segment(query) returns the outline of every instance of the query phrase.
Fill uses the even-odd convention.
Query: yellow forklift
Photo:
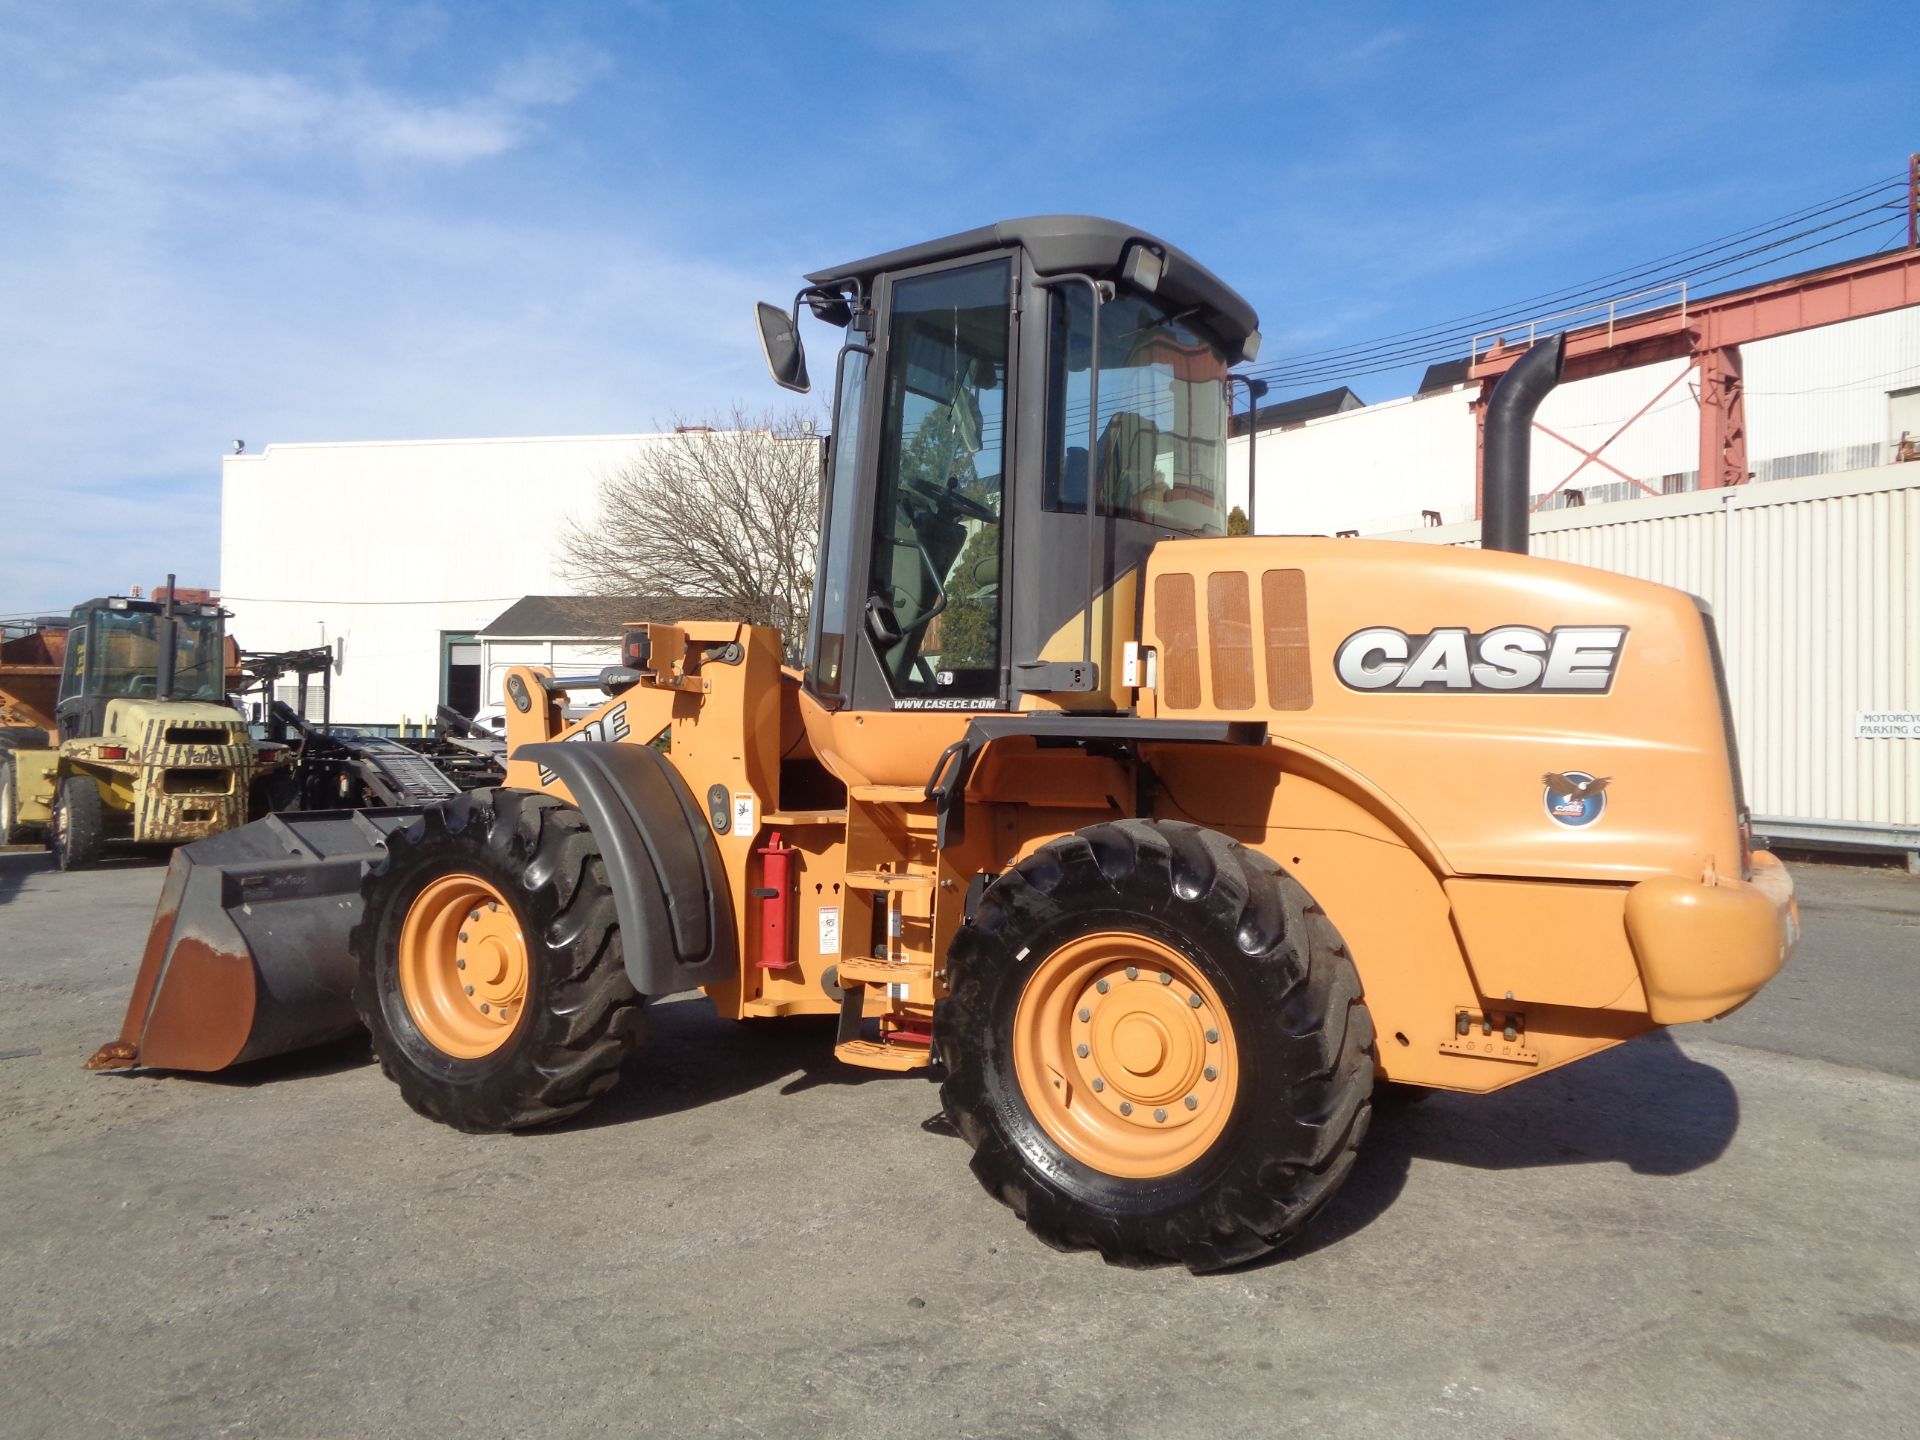
[[[46,731],[31,725],[12,727],[0,760],[0,844],[42,835],[62,871],[97,864],[108,844],[179,845],[237,828],[247,822],[250,791],[261,767],[276,764],[282,752],[258,750],[243,718],[226,700],[230,661],[222,607],[213,603],[176,604],[171,575],[162,600],[117,596],[95,598],[73,608],[59,645],[42,644],[42,661],[59,652],[56,696]]]

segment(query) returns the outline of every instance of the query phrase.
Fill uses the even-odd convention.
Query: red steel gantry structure
[[[1574,470],[1540,498],[1539,506],[1592,464],[1651,493],[1660,493],[1607,461],[1602,452],[1680,382],[1693,375],[1700,410],[1699,487],[1710,488],[1742,484],[1749,478],[1740,345],[1920,304],[1920,245],[1697,300],[1688,300],[1682,287],[1679,302],[1586,325],[1568,333],[1563,383],[1679,358],[1692,362],[1592,451],[1536,422],[1535,427],[1582,455]],[[1502,343],[1517,330],[1509,327],[1484,352],[1476,339],[1469,376],[1482,384],[1473,406],[1476,424],[1476,518],[1484,487],[1484,426],[1486,409],[1494,384],[1525,352],[1526,346]],[[1526,326],[1528,342],[1536,326]]]

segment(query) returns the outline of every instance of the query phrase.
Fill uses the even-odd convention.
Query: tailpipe
[[[1566,337],[1562,332],[1536,342],[1497,382],[1487,405],[1484,431],[1481,548],[1526,555],[1529,549],[1531,425],[1540,403],[1562,378]]]
[[[174,851],[119,1037],[98,1050],[85,1066],[95,1071],[140,1068],[207,1072],[344,1038],[360,1028],[352,997],[355,966],[347,942],[361,915],[360,883],[368,865],[384,852],[386,836],[418,819],[417,808],[278,814]]]

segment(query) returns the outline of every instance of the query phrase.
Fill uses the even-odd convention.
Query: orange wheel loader
[[[365,1026],[384,1070],[418,1112],[467,1131],[532,1127],[573,1115],[616,1082],[649,1000],[699,987],[725,1017],[838,1016],[836,1055],[849,1065],[932,1073],[981,1182],[1045,1242],[1127,1264],[1233,1265],[1288,1242],[1338,1188],[1366,1134],[1376,1083],[1490,1092],[1672,1023],[1711,1019],[1745,1002],[1782,966],[1798,934],[1791,883],[1772,855],[1751,851],[1712,617],[1692,596],[1646,582],[1526,556],[1527,434],[1533,409],[1558,377],[1559,341],[1543,343],[1504,379],[1488,420],[1487,549],[1303,537],[1226,537],[1229,370],[1258,349],[1254,310],[1197,261],[1153,235],[1103,219],[1055,215],[1002,223],[813,273],[790,307],[759,306],[760,337],[777,383],[808,388],[801,315],[840,332],[805,669],[783,669],[777,632],[729,622],[631,626],[620,666],[587,680],[522,667],[509,674],[507,783],[423,809],[270,819],[176,855],[123,1032],[98,1065],[210,1070]],[[590,685],[609,697],[585,721],[565,724],[563,700]]]

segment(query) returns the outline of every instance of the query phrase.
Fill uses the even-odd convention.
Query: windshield
[[[1140,521],[1189,535],[1225,535],[1226,359],[1214,345],[1148,297],[1123,292],[1100,307],[1098,463],[1100,513]],[[1091,296],[1083,286],[1056,288],[1050,303],[1050,395],[1045,507],[1056,512],[1085,513],[1087,501],[1090,378]]]
[[[101,609],[91,614],[83,655],[77,658],[74,669],[83,672],[84,694],[156,699],[161,616],[152,612]],[[171,699],[219,702],[224,696],[224,638],[221,616],[179,614],[174,618],[177,629],[176,668]]]

